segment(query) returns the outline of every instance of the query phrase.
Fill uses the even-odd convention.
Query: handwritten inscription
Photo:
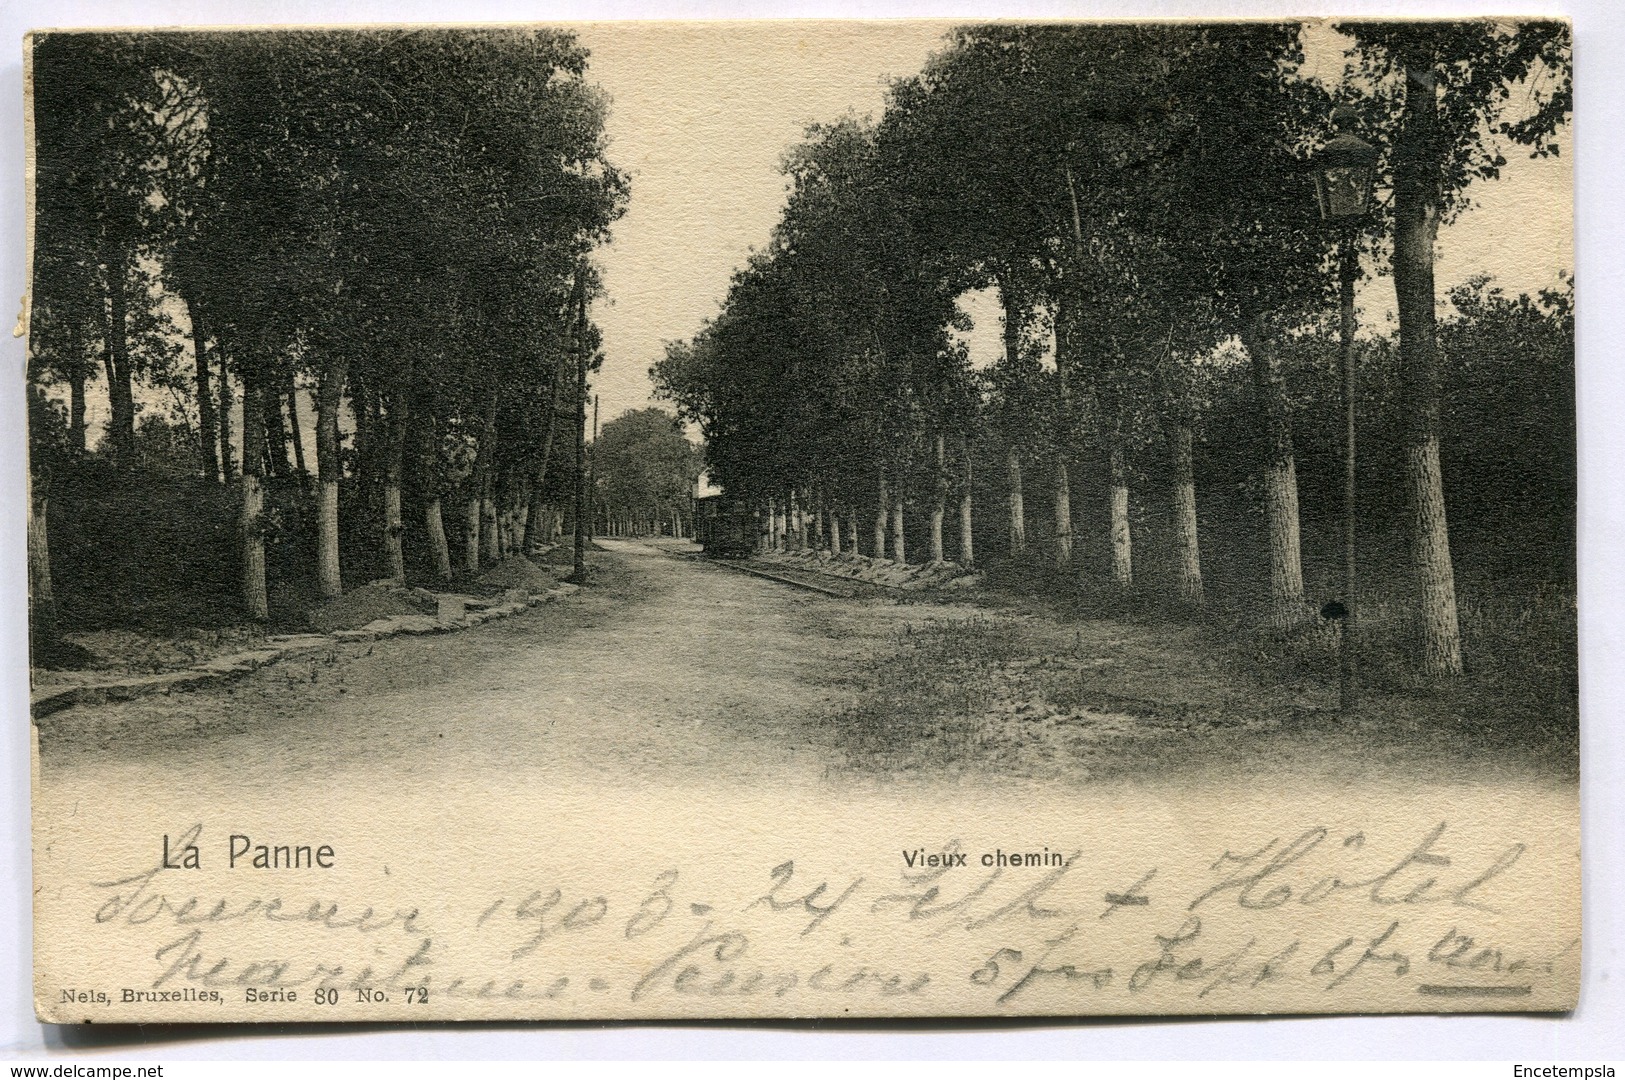
[[[1527,944],[1501,934],[1499,911],[1529,893],[1528,881],[1513,882],[1528,851],[1521,842],[1452,852],[1448,823],[1439,823],[1401,843],[1318,827],[1222,849],[1202,866],[1097,867],[1082,850],[968,850],[957,841],[909,849],[886,871],[811,867],[790,858],[762,867],[754,883],[724,891],[703,876],[669,866],[635,889],[594,890],[560,880],[435,907],[307,895],[206,895],[177,884],[200,879],[182,852],[196,849],[202,825],[187,830],[145,871],[96,882],[87,921],[124,941],[134,934],[151,943],[148,992],[191,1004],[287,1009],[346,1002],[384,1006],[450,1000],[562,1002],[587,1012],[596,998],[654,1011],[678,1001],[795,1002],[778,1008],[852,1010],[896,1011],[885,1002],[916,1001],[927,1012],[935,994],[962,1003],[969,992],[987,1011],[1106,1011],[1146,1007],[1244,1010],[1286,989],[1300,1007],[1336,1008],[1342,996],[1381,987],[1418,997],[1478,1000],[1525,996],[1574,960],[1575,940]],[[121,1000],[100,986],[61,989],[76,1006]]]

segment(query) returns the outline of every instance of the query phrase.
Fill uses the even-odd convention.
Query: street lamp
[[[1342,399],[1344,418],[1344,445],[1343,600],[1328,606],[1327,615],[1342,617],[1339,669],[1340,710],[1348,714],[1356,705],[1358,673],[1355,536],[1355,323],[1354,290],[1359,271],[1358,231],[1369,210],[1378,149],[1352,133],[1359,119],[1352,109],[1342,105],[1332,112],[1332,126],[1337,133],[1311,160],[1321,218],[1341,226],[1339,268],[1340,276]]]
[[[1321,218],[1334,221],[1357,221],[1368,213],[1378,150],[1351,132],[1359,121],[1353,110],[1344,105],[1334,110],[1331,120],[1336,135],[1311,158]]]

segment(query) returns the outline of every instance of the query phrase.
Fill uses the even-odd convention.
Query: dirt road
[[[378,770],[400,777],[518,771],[542,783],[550,778],[688,781],[729,778],[784,782],[814,779],[824,772],[831,743],[823,720],[852,702],[854,691],[839,676],[853,650],[900,618],[897,607],[840,601],[701,563],[662,547],[603,540],[594,585],[569,601],[461,633],[340,646],[313,661],[281,663],[223,687],[63,712],[46,720],[41,749],[45,767],[163,766],[195,778],[248,773],[267,783],[314,775],[335,778]]]
[[[671,545],[605,540],[595,557],[595,583],[567,602],[460,633],[337,646],[325,657],[271,666],[244,680],[211,689],[62,712],[46,719],[41,740],[44,765],[93,776],[106,769],[147,776],[155,762],[201,783],[236,784],[244,774],[263,784],[391,783],[420,776],[483,785],[495,774],[532,783],[816,785],[1007,779],[1089,783],[1115,777],[1201,780],[1204,774],[1258,773],[1425,780],[1444,766],[1463,780],[1552,771],[1521,749],[1488,753],[1450,727],[1375,708],[1357,722],[1336,716],[1327,689],[1312,682],[1286,683],[1236,663],[1198,629],[1110,620],[1063,621],[1019,609],[827,597],[706,563]]]

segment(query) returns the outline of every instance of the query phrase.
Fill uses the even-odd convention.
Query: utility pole
[[[574,516],[575,520],[573,581],[578,584],[586,585],[586,543],[590,525],[586,519],[591,513],[585,455],[588,350],[586,316],[585,267],[578,271],[576,295],[577,366],[576,467],[577,481],[574,502]]]
[[[598,439],[599,396],[595,393],[593,397],[592,434],[593,457],[589,467],[589,491],[592,501],[590,506],[589,523],[589,536],[596,536],[596,443]]]

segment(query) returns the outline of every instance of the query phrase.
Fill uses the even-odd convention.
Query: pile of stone
[[[756,561],[769,565],[776,565],[905,590],[924,590],[963,589],[980,584],[984,577],[980,572],[968,571],[955,561],[901,564],[889,559],[877,559],[863,555],[843,554],[835,557],[826,551],[800,551],[756,556]]]
[[[30,704],[36,720],[67,707],[198,688],[213,682],[240,677],[278,660],[312,655],[332,648],[335,642],[371,641],[400,634],[440,633],[459,630],[516,614],[534,605],[566,598],[579,588],[564,582],[537,594],[515,587],[494,597],[477,597],[408,588],[389,582],[376,582],[338,598],[340,602],[363,593],[340,611],[352,621],[360,614],[391,608],[395,613],[382,615],[353,628],[302,634],[270,636],[260,648],[219,656],[185,670],[135,676],[100,673],[62,673],[53,684],[34,686]]]

